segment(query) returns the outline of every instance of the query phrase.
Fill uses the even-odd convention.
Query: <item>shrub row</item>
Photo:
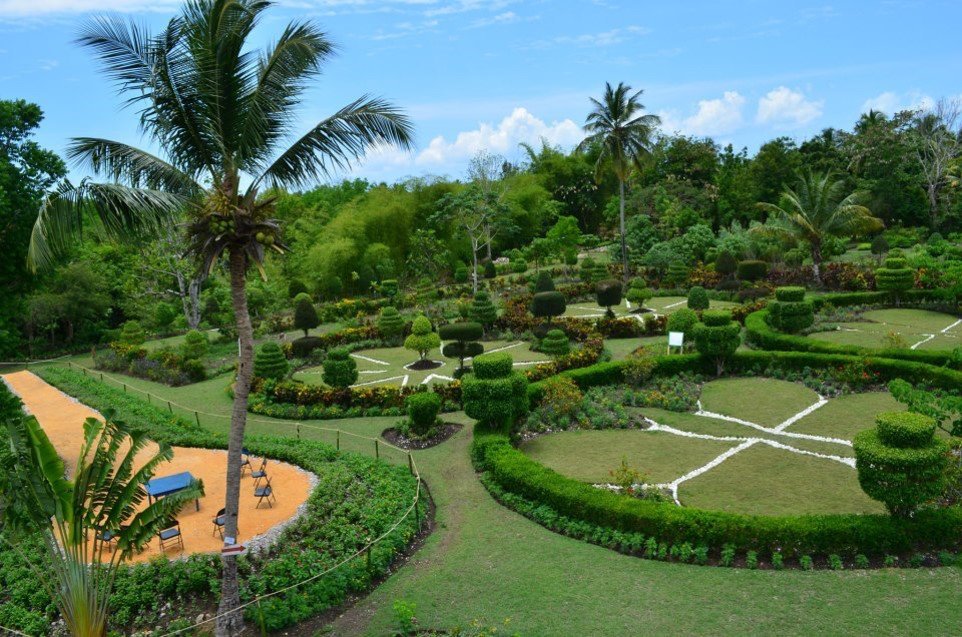
[[[319,483],[308,500],[305,514],[283,531],[276,544],[268,550],[239,558],[244,573],[242,595],[246,599],[281,589],[331,566],[363,547],[369,537],[380,536],[404,514],[414,497],[417,483],[405,467],[395,467],[358,454],[337,452],[333,447],[319,442],[247,434],[245,444],[253,454],[295,464],[318,475]],[[196,555],[184,560],[156,560],[121,570],[110,606],[114,624],[149,628],[172,619],[168,608],[196,608],[183,600],[216,595],[221,570],[219,556]],[[263,622],[268,631],[276,631],[322,612],[363,591],[387,572],[398,553],[406,548],[418,531],[416,517],[410,516],[390,535],[371,549],[370,558],[353,560],[329,576],[271,598],[261,604],[262,615],[253,609],[249,620]],[[148,432],[155,439],[175,446],[226,448],[226,435],[209,430],[71,370],[48,367],[39,372],[46,381],[97,410],[114,409],[116,418]],[[4,567],[4,551],[0,548],[0,568]],[[167,606],[168,616],[159,616]]]

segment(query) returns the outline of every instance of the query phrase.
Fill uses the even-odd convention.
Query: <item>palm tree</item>
[[[628,262],[625,225],[625,185],[631,167],[638,165],[642,157],[650,153],[651,139],[655,129],[660,123],[660,118],[653,114],[641,114],[645,107],[639,100],[643,90],[632,93],[631,87],[620,82],[616,88],[607,83],[602,101],[591,98],[593,109],[586,119],[585,130],[588,135],[578,146],[578,151],[597,145],[601,150],[596,163],[596,179],[609,162],[619,182],[619,203],[621,248],[624,279],[628,278]]]
[[[32,233],[29,260],[36,267],[46,265],[66,249],[85,223],[96,225],[103,234],[127,240],[156,231],[178,213],[191,215],[186,234],[193,256],[204,271],[211,272],[222,258],[227,261],[239,351],[228,451],[225,537],[237,537],[241,455],[252,372],[253,336],[246,295],[247,271],[255,266],[264,277],[263,263],[267,250],[284,253],[279,224],[271,218],[275,198],[258,196],[263,187],[299,187],[349,167],[374,145],[393,145],[409,149],[414,132],[410,120],[388,101],[367,96],[357,99],[310,129],[284,149],[282,143],[293,135],[294,111],[309,80],[316,78],[335,49],[325,34],[309,21],[288,23],[275,42],[259,53],[247,49],[248,38],[272,3],[262,0],[190,0],[159,34],[151,35],[133,23],[103,16],[84,26],[79,43],[94,50],[110,76],[139,110],[141,128],[163,153],[163,158],[125,143],[97,138],[74,138],[68,150],[69,157],[110,180],[106,183],[64,184],[43,206]],[[243,628],[235,556],[223,557],[223,577],[217,634],[232,634]]]
[[[107,634],[107,618],[109,598],[118,566],[144,547],[184,504],[201,495],[202,487],[196,482],[191,488],[154,501],[142,508],[146,493],[145,487],[159,464],[170,460],[173,454],[169,446],[163,445],[143,463],[143,452],[154,443],[143,434],[114,421],[107,415],[106,423],[90,417],[84,424],[84,438],[73,480],[66,478],[64,463],[35,418],[22,416],[5,422],[14,462],[7,470],[2,516],[3,537],[34,572],[58,607],[71,635],[79,637],[102,637]],[[46,548],[44,561],[41,565],[20,547],[24,538],[39,534]],[[105,531],[114,535],[115,548],[107,554]]]
[[[830,172],[818,173],[807,170],[799,176],[795,188],[786,188],[782,194],[779,205],[761,202],[756,205],[769,214],[772,223],[757,227],[759,232],[773,232],[807,241],[810,245],[814,277],[818,286],[822,283],[820,269],[822,258],[822,243],[826,237],[876,231],[883,227],[882,221],[872,215],[870,210],[859,203],[864,195],[858,191],[846,193],[845,182]]]

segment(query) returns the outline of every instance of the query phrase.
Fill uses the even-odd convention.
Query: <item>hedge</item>
[[[397,521],[408,508],[415,495],[416,480],[406,467],[392,466],[358,454],[340,452],[321,442],[247,434],[244,445],[254,454],[297,465],[319,476],[319,483],[309,498],[303,516],[284,530],[275,544],[266,551],[239,558],[246,573],[241,594],[246,598],[282,589],[303,579],[305,573],[319,572],[363,547],[366,537],[377,537]],[[200,554],[184,560],[158,560],[131,566],[119,572],[111,605],[112,625],[137,625],[149,629],[177,617],[157,615],[167,606],[183,607],[183,596],[214,596],[220,578],[220,557]],[[388,572],[398,553],[406,548],[418,531],[415,516],[408,516],[395,532],[373,547],[369,559],[354,559],[335,573],[262,602],[262,617],[253,606],[247,618],[252,621],[263,619],[267,630],[275,631],[310,618],[366,590]],[[177,446],[222,449],[227,446],[227,435],[214,432],[72,370],[50,366],[37,372],[43,379],[96,410],[114,409],[116,418],[149,433],[154,440]],[[182,619],[192,620],[196,611]]]
[[[757,347],[767,350],[807,352],[826,354],[857,356],[866,356],[904,360],[940,366],[945,365],[962,370],[962,361],[953,359],[951,352],[945,352],[925,350],[913,350],[898,348],[868,348],[852,345],[836,344],[779,332],[768,324],[769,310],[760,310],[746,317],[745,324],[747,342]]]

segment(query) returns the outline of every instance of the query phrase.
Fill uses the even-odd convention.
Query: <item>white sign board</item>
[[[673,332],[668,333],[668,347],[677,347],[682,348],[684,344],[684,332]]]

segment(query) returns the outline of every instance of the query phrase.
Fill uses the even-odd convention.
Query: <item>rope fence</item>
[[[415,494],[412,503],[391,527],[356,551],[325,570],[309,576],[298,582],[272,592],[257,596],[229,612],[217,614],[189,626],[165,633],[160,637],[170,637],[187,632],[256,605],[259,607],[262,601],[295,589],[324,577],[364,555],[369,563],[372,548],[396,531],[413,513],[417,519],[417,526],[420,530],[423,524],[419,505],[423,486],[429,499],[433,500],[430,491],[424,483],[411,451],[402,449],[386,441],[341,429],[285,420],[259,418],[248,415],[247,422],[264,424],[273,426],[284,425],[295,427],[298,440],[302,429],[319,431],[334,435],[337,451],[342,450],[342,435],[348,440],[359,440],[373,443],[373,456],[379,460],[388,460],[381,450],[397,452],[406,458],[409,470],[416,480]],[[169,412],[173,414],[175,408],[182,412],[193,413],[197,425],[201,426],[201,416],[230,420],[232,416],[194,409],[132,385],[110,375],[71,361],[65,361],[68,369],[78,368],[86,376],[91,376],[105,383],[113,382],[125,391],[146,396],[149,403],[167,406]],[[68,355],[54,359],[8,363],[0,361],[0,366],[10,364],[21,366],[28,370],[30,364],[59,362]],[[22,632],[0,626],[0,635],[10,634],[25,637],[31,637]],[[371,446],[361,453],[370,454]]]

